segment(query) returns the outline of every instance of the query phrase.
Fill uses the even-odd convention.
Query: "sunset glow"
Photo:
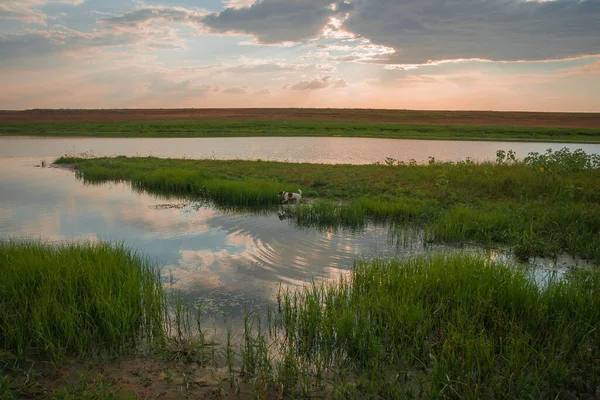
[[[476,110],[600,111],[600,0],[521,1],[517,0],[464,0],[452,2],[437,0],[263,0],[256,3],[250,0],[0,0],[0,109],[65,108],[284,107],[335,107]]]

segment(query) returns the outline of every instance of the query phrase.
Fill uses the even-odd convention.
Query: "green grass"
[[[145,357],[158,362],[176,362],[203,366],[215,358],[214,343],[206,341],[201,321],[200,310],[195,310],[175,292],[167,291],[162,282],[159,270],[137,254],[120,245],[99,244],[44,244],[34,241],[0,240],[0,399],[35,398],[69,399],[115,399],[136,398],[112,380],[105,380],[98,363],[109,360],[116,364],[125,356]],[[66,375],[69,366],[79,366],[83,374],[75,382]],[[93,361],[88,365],[82,365],[85,359]]]
[[[113,383],[102,379],[91,379],[84,375],[80,376],[78,381],[67,384],[65,387],[52,394],[52,398],[56,400],[78,400],[82,399],[97,400],[131,400],[139,398],[131,393],[131,395],[123,393],[113,387]]]
[[[203,121],[199,122],[181,121],[159,121],[161,122],[53,123],[8,123],[0,125],[0,135],[47,136],[116,137],[220,137],[265,136],[275,137],[286,136],[332,136],[355,137],[431,139],[476,140],[554,141],[565,142],[600,142],[600,129],[531,127],[493,126],[404,124],[313,121]]]
[[[254,326],[247,321],[242,356],[246,374],[264,387],[281,388],[289,394],[302,397],[316,389],[338,398],[445,398],[468,399],[493,398],[548,398],[595,397],[600,383],[600,272],[574,271],[567,280],[551,279],[543,290],[537,287],[525,270],[502,265],[471,255],[437,255],[432,257],[395,261],[361,261],[356,263],[351,277],[337,282],[314,284],[297,291],[279,291],[277,309],[269,324],[269,331],[276,344],[265,348],[266,332],[260,331],[257,317]]]
[[[473,242],[481,244],[511,246],[523,258],[535,255],[556,255],[564,251],[600,263],[600,169],[594,168],[598,161],[594,156],[563,150],[540,155],[531,154],[526,162],[508,162],[500,157],[498,162],[477,164],[469,161],[454,163],[433,162],[428,165],[400,164],[388,158],[387,165],[331,165],[246,161],[187,160],[125,157],[92,159],[61,158],[57,163],[75,163],[79,174],[86,183],[99,183],[109,181],[126,181],[135,188],[155,193],[208,199],[225,208],[246,207],[271,207],[281,202],[277,196],[278,190],[295,191],[301,188],[305,200],[310,203],[284,210],[300,226],[338,227],[343,226],[360,228],[372,221],[418,226],[425,230],[427,239],[440,242]]]
[[[107,244],[75,244],[55,246],[32,242],[0,241],[0,350],[8,352],[17,359],[32,357],[57,360],[66,356],[83,356],[97,354],[119,354],[140,344],[162,339],[164,334],[165,298],[158,271],[137,255],[121,246],[114,246]]]
[[[541,287],[537,286],[526,269],[501,264],[472,254],[436,255],[400,260],[359,260],[348,277],[328,282],[311,284],[297,290],[279,290],[274,308],[267,308],[266,318],[246,313],[238,357],[229,330],[224,350],[225,372],[234,390],[240,380],[248,382],[253,396],[307,398],[314,395],[335,398],[563,398],[596,396],[600,381],[600,270],[574,270],[565,279],[551,278]],[[200,309],[195,313],[179,295],[168,300],[156,269],[125,247],[103,244],[44,245],[37,242],[0,241],[0,358],[31,358],[54,361],[67,356],[86,356],[107,352],[116,356],[141,344],[157,345],[154,356],[185,363],[205,364],[214,343],[205,342]],[[83,376],[56,389],[52,398],[123,398],[117,382]],[[10,399],[41,393],[34,376],[14,377],[4,363],[0,373],[0,397]]]

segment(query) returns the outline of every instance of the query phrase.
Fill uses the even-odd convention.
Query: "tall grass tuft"
[[[595,396],[600,384],[600,271],[576,271],[566,280],[553,279],[541,290],[525,271],[471,255],[441,255],[398,261],[357,261],[350,278],[323,284],[314,283],[299,291],[280,292],[275,323],[280,330],[276,338],[280,357],[297,372],[297,366],[308,365],[314,382],[317,374],[330,378],[332,393],[343,393],[343,397],[426,398],[555,398],[565,396]],[[296,382],[288,375],[282,385]],[[297,386],[289,392],[302,390]]]
[[[0,348],[8,351],[18,358],[37,356],[57,359],[67,355],[79,356],[104,352],[120,353],[141,343],[164,339],[164,321],[165,297],[158,270],[150,265],[142,258],[122,246],[105,244],[72,244],[56,246],[33,242],[0,241]]]
[[[135,168],[131,168],[130,159],[122,156],[111,159],[86,160],[94,164],[79,170],[77,175],[88,184],[94,184],[109,181],[130,183],[133,188],[137,190],[161,194],[203,197],[212,201],[219,206],[252,207],[274,205],[281,201],[277,194],[282,186],[276,182],[248,177],[241,179],[233,179],[229,177],[217,177],[208,173],[202,168],[186,168],[169,166],[168,161],[154,158],[146,158],[140,159]],[[61,164],[68,164],[78,160],[64,157],[55,162]],[[82,162],[76,163],[81,166]]]

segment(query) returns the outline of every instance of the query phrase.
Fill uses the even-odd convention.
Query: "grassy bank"
[[[106,245],[63,245],[55,247],[32,242],[0,242],[0,398],[145,398],[160,394],[166,398],[211,398],[232,396],[240,398],[407,398],[564,398],[594,396],[600,388],[600,271],[573,270],[565,280],[551,280],[542,288],[536,286],[527,271],[471,255],[440,255],[397,261],[358,261],[347,279],[313,284],[297,290],[279,290],[274,308],[266,308],[265,317],[247,313],[242,337],[239,342],[230,333],[220,341],[223,347],[211,356],[216,368],[206,366],[207,356],[199,315],[188,309],[180,297],[171,298],[168,305],[175,317],[167,317],[167,301],[154,268],[123,247]],[[101,362],[93,357],[73,370],[50,373],[39,366],[65,357],[98,355],[104,353],[120,356],[118,362]],[[141,358],[120,358],[125,352],[143,343],[155,350]],[[14,372],[12,358],[35,358],[30,368]]]
[[[242,349],[243,363],[241,367],[265,392],[282,390],[298,397],[307,397],[316,390],[340,398],[446,398],[469,399],[492,398],[578,398],[597,395],[600,383],[600,335],[600,276],[598,272],[577,271],[568,281],[552,281],[541,291],[528,277],[525,271],[465,255],[439,256],[392,262],[374,261],[357,263],[350,278],[337,283],[315,284],[297,292],[281,292],[278,297],[279,305],[269,319],[269,332],[276,340],[277,346],[266,347],[264,337],[269,334],[259,332],[257,320],[247,332]]]
[[[88,245],[67,245],[56,247],[35,242],[22,242],[0,241],[0,349],[5,352],[4,357],[19,359],[34,357],[57,360],[65,356],[82,356],[94,354],[119,354],[140,344],[162,339],[164,334],[164,323],[165,297],[158,272],[139,257],[125,248],[106,244]]]
[[[524,258],[534,255],[552,255],[564,251],[600,262],[600,172],[597,158],[578,151],[563,150],[555,153],[533,154],[518,162],[500,151],[496,163],[477,164],[469,161],[454,163],[438,163],[433,160],[429,165],[403,164],[387,158],[385,165],[330,165],[245,161],[184,160],[126,157],[91,159],[61,158],[57,163],[74,164],[85,182],[127,181],[138,189],[157,193],[208,198],[223,207],[267,207],[279,204],[278,191],[302,189],[306,200],[310,203],[287,210],[295,222],[302,225],[360,227],[372,220],[422,226],[429,240],[452,242],[472,241],[483,245],[510,245]]]
[[[215,387],[189,389],[189,381],[195,384],[199,379],[190,380],[190,373],[206,363],[212,344],[207,342],[200,326],[199,315],[180,296],[163,288],[158,268],[122,245],[98,244],[66,244],[54,245],[31,241],[16,241],[0,240],[0,399],[40,398],[55,399],[133,399],[156,395],[158,389],[148,391],[149,381],[158,380],[163,371],[180,375],[172,377],[177,387],[171,391],[184,394],[172,398],[205,397],[214,395]],[[139,382],[131,382],[131,376],[139,376]],[[181,369],[176,366],[177,362],[183,362]],[[131,365],[126,373],[125,365]]]
[[[116,137],[204,137],[275,136],[326,136],[427,139],[474,140],[586,142],[600,142],[600,129],[496,126],[407,124],[340,122],[334,121],[158,121],[154,122],[117,122],[95,123],[91,122],[69,123],[6,123],[0,125],[0,135],[39,136]]]

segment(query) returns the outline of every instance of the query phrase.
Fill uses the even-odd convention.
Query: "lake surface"
[[[518,158],[523,158],[530,152],[544,153],[548,147],[555,151],[564,147],[574,150],[581,148],[587,153],[600,154],[600,144],[531,143],[521,142],[494,142],[425,140],[319,137],[309,137],[268,138],[258,137],[230,138],[44,138],[19,137],[0,137],[0,158],[36,157],[38,163],[43,159],[49,163],[66,154],[74,155],[84,153],[89,153],[98,156],[147,156],[180,158],[251,159],[308,163],[347,164],[367,164],[384,161],[387,156],[407,162],[412,159],[418,162],[427,162],[430,156],[434,157],[439,161],[460,161],[469,157],[475,161],[496,160],[496,150],[514,150]]]
[[[301,285],[313,279],[334,279],[349,272],[357,256],[406,257],[442,249],[449,252],[454,249],[441,246],[425,245],[418,235],[400,244],[390,235],[387,226],[369,226],[362,231],[298,229],[287,220],[280,220],[277,209],[260,214],[230,213],[219,211],[205,204],[163,198],[133,191],[127,184],[84,185],[71,171],[54,168],[35,168],[43,158],[50,162],[56,157],[69,151],[80,152],[92,149],[98,154],[130,154],[142,153],[174,157],[190,156],[216,150],[242,158],[253,158],[266,153],[273,159],[284,156],[285,150],[294,140],[269,139],[272,148],[263,152],[258,144],[238,139],[193,139],[182,142],[177,139],[14,139],[0,138],[0,238],[30,238],[53,242],[77,240],[103,240],[122,243],[139,251],[163,267],[164,282],[172,280],[174,288],[182,290],[187,298],[205,305],[206,319],[219,330],[224,328],[224,320],[238,326],[245,306],[250,310],[261,311],[271,301],[280,284],[292,286]],[[558,262],[542,259],[530,261],[537,266],[536,277],[543,281],[547,275],[544,271],[564,272],[562,266],[578,264],[566,257]],[[332,162],[349,155],[352,145],[335,151],[313,150],[311,162]],[[376,148],[364,148],[363,152],[352,150],[357,163],[367,162],[368,154],[376,155]],[[431,141],[419,144],[446,154],[443,142]],[[305,161],[308,154],[296,149],[288,154],[288,160]],[[409,146],[408,141],[395,140],[396,157]],[[480,157],[500,147],[483,143],[489,150],[479,147]],[[358,142],[379,145],[388,141],[358,138]],[[467,142],[447,142],[453,145],[468,146]],[[501,147],[515,149],[520,142]],[[315,138],[298,140],[315,143]],[[386,155],[395,156],[389,148]],[[355,143],[357,139],[342,139]],[[412,148],[410,158],[416,157]],[[230,143],[229,151],[223,142]],[[508,257],[500,252],[495,256]]]

